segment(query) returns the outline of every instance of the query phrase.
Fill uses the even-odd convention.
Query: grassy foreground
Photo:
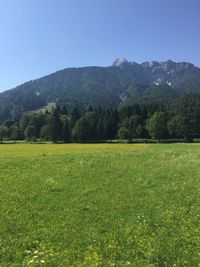
[[[66,145],[57,145],[19,144],[17,145],[0,145],[0,266],[55,266],[74,267],[83,266],[87,267],[106,266],[165,267],[181,266],[190,267],[200,267],[200,145],[190,144],[156,145],[111,144],[87,145],[70,144]]]

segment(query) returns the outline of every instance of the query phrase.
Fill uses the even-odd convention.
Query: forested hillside
[[[64,142],[93,142],[117,139],[125,139],[132,141],[139,139],[152,139],[160,141],[168,139],[168,141],[173,139],[192,142],[194,138],[200,138],[200,95],[187,94],[183,96],[174,98],[174,101],[166,105],[166,103],[143,103],[125,106],[117,109],[113,108],[106,109],[90,107],[84,111],[77,106],[70,113],[66,106],[62,107],[58,106],[50,112],[34,112],[23,114],[19,121],[6,120],[0,127],[0,141],[13,140],[43,141]]]
[[[189,63],[184,62],[180,63],[176,63],[172,61],[162,62],[160,63],[155,61],[139,64],[135,62],[129,62],[125,59],[117,59],[111,67],[93,67],[73,68],[65,69],[39,79],[25,83],[13,89],[4,92],[0,94],[0,122],[4,122],[7,119],[18,121],[24,113],[42,108],[50,103],[54,103],[62,107],[66,106],[69,111],[72,111],[75,106],[79,106],[82,110],[86,109],[90,106],[105,108],[116,108],[120,106],[130,105],[136,103],[169,102],[176,96],[189,92],[200,93],[200,69]]]

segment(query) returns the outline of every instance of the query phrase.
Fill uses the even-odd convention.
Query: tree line
[[[178,97],[169,103],[143,103],[126,106],[117,109],[115,108],[106,109],[90,107],[84,110],[76,107],[69,113],[65,105],[62,107],[58,106],[50,112],[49,111],[36,113],[32,112],[23,114],[19,121],[7,120],[0,125],[0,141],[9,140],[22,140],[35,141],[39,140],[57,142],[79,142],[100,141],[116,139],[126,139],[130,140],[139,139],[155,139],[159,140],[170,139],[183,139],[189,143],[195,138],[200,138],[200,95],[188,94],[181,97]]]

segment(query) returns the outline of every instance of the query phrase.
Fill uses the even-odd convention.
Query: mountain
[[[130,78],[144,84],[153,84],[158,85],[163,83],[167,83],[168,85],[172,86],[188,78],[200,78],[200,69],[192,64],[191,63],[183,62],[177,63],[170,60],[163,62],[152,61],[139,64],[135,62],[128,62],[128,60],[124,58],[119,59],[115,60],[113,64],[114,67],[118,67],[131,77]]]
[[[20,117],[22,113],[39,109],[53,102],[61,105],[65,105],[70,109],[77,105],[83,108],[91,105],[105,107],[117,107],[122,104],[126,104],[139,101],[162,101],[166,99],[189,91],[200,92],[200,69],[192,64],[185,62],[177,63],[170,60],[163,62],[152,61],[139,64],[135,62],[131,62],[124,58],[115,60],[111,67],[96,67],[68,68],[54,73],[36,80],[27,82],[13,89],[4,92],[0,94],[0,121],[10,118],[16,120]]]

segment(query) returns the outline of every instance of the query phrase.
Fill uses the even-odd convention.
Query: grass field
[[[84,267],[109,266],[122,267],[126,266],[145,267],[171,267],[175,266],[200,267],[200,145],[193,144],[149,145],[116,144],[82,145],[77,144],[61,145],[18,144],[16,145],[0,145],[0,266],[45,266]]]

